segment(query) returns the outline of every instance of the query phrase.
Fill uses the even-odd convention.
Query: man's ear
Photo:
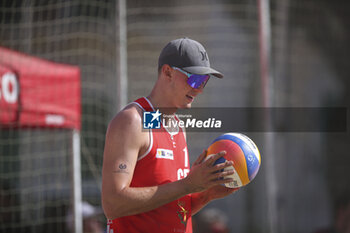
[[[173,74],[173,70],[169,65],[165,64],[162,66],[162,72],[164,75],[166,77],[170,79],[172,78]]]

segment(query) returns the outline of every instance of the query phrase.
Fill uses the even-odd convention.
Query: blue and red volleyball
[[[207,158],[222,151],[226,151],[225,155],[217,160],[214,164],[222,163],[226,161],[226,160],[233,161],[233,165],[224,169],[227,170],[234,170],[234,174],[227,177],[234,179],[233,181],[225,184],[226,187],[233,188],[237,188],[246,185],[253,180],[258,172],[261,162],[261,158],[260,153],[256,145],[250,138],[243,134],[237,133],[226,133],[216,138],[208,148]]]

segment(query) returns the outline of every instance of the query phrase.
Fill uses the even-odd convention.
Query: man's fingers
[[[202,163],[202,162],[205,158],[207,154],[207,150],[204,150],[197,159],[194,163],[193,165],[196,165]]]
[[[239,190],[240,188],[241,187],[235,188],[229,188],[223,185],[216,185],[215,188],[218,192],[222,193],[231,194]]]
[[[204,162],[206,162],[208,166],[213,166],[213,165],[217,159],[221,158],[222,157],[226,154],[226,151],[222,151],[212,156],[207,160]]]
[[[233,166],[233,161],[225,161],[225,162],[217,164],[211,167],[211,172],[216,172],[227,167]]]
[[[223,184],[234,182],[233,181],[233,179],[231,178],[224,178],[222,179],[217,179],[212,181],[216,184],[214,185]]]
[[[216,173],[213,173],[213,175],[214,179],[221,179],[227,176],[234,174],[234,170],[232,169],[228,170],[224,170]]]

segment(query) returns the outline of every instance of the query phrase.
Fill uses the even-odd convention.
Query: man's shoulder
[[[128,128],[128,130],[137,129],[138,129],[142,126],[141,121],[142,115],[142,111],[137,105],[133,104],[130,104],[116,114],[110,122],[108,127],[110,130],[117,129],[123,129]]]
[[[141,120],[143,110],[142,112],[142,110],[138,105],[134,103],[130,103],[118,113],[115,117],[116,118],[124,118],[132,120]]]

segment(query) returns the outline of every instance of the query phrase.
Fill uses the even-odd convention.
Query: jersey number
[[[186,177],[188,174],[190,170],[189,168],[183,168],[185,169],[179,168],[177,171],[177,179],[180,180]],[[188,167],[188,152],[186,147],[183,149],[184,153],[184,167]]]

